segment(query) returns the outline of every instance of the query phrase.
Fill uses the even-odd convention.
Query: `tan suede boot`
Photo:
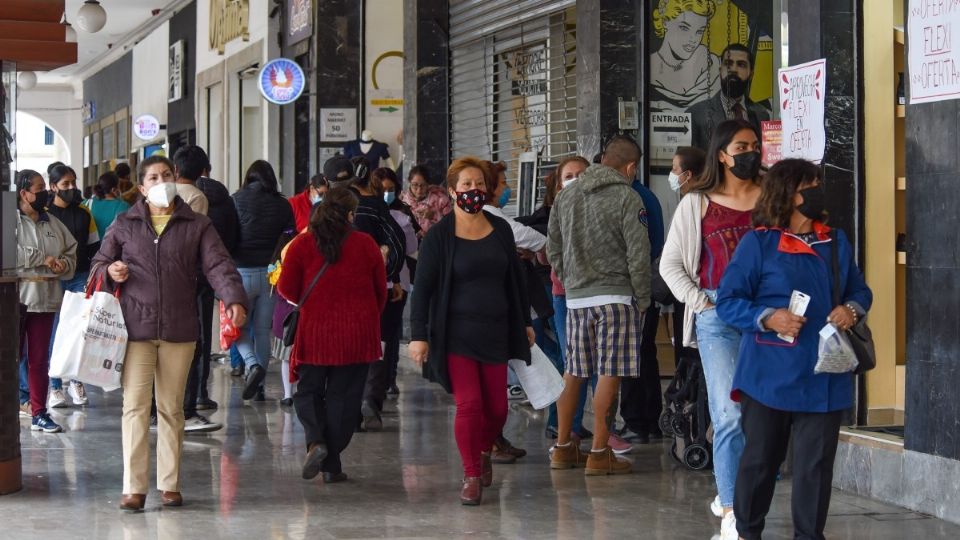
[[[583,467],[586,462],[586,456],[581,452],[578,443],[572,442],[565,446],[554,446],[551,457],[551,469],[567,469]]]
[[[628,474],[632,472],[632,466],[630,462],[615,455],[610,447],[606,446],[601,452],[593,451],[589,452],[586,460],[585,475],[590,476],[599,476],[623,474]]]

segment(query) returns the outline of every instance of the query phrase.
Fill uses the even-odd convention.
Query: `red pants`
[[[490,450],[505,424],[508,410],[506,390],[507,380],[507,365],[482,363],[461,355],[448,354],[448,370],[457,409],[454,426],[455,437],[462,459],[465,477],[480,477],[482,469],[481,453]]]
[[[55,313],[43,313],[21,312],[20,337],[21,351],[26,351],[28,366],[28,382],[33,416],[45,412],[49,383],[49,349]]]

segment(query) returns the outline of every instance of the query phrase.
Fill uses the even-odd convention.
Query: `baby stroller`
[[[713,436],[708,404],[707,388],[699,354],[694,350],[680,358],[675,375],[664,394],[666,405],[659,419],[659,426],[664,435],[674,439],[669,453],[677,462],[692,470],[704,470],[712,465],[712,442]]]

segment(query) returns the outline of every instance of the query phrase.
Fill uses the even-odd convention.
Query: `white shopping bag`
[[[54,342],[49,373],[50,377],[74,380],[110,391],[120,388],[122,367],[127,345],[127,333],[119,301],[116,296],[98,290],[89,296],[85,293],[65,292]]]
[[[511,359],[508,364],[515,372],[532,406],[537,410],[544,409],[558,400],[564,388],[563,378],[554,365],[536,343],[531,349],[531,364],[527,365],[523,360]]]

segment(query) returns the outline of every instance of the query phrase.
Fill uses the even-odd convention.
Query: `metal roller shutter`
[[[576,18],[573,0],[464,0],[450,4],[450,60],[451,154],[453,158],[472,155],[493,161],[503,161],[508,165],[507,178],[515,195],[520,192],[517,181],[521,154],[527,161],[536,153],[538,164],[538,176],[560,159],[576,152]],[[516,213],[512,204],[507,213]]]

